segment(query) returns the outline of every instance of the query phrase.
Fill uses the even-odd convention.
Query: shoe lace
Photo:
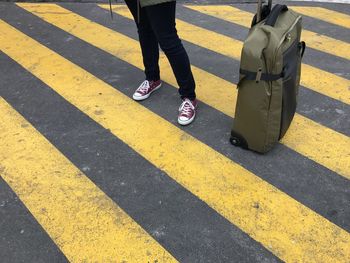
[[[185,99],[181,105],[179,109],[179,111],[180,111],[182,115],[187,115],[187,116],[191,114],[194,109],[195,111],[195,108],[192,103],[189,99]]]
[[[143,93],[147,92],[150,87],[150,84],[148,80],[145,80],[139,87],[137,90],[139,92]]]

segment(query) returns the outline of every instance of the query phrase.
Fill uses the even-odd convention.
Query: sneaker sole
[[[149,98],[152,93],[157,90],[162,86],[162,83],[160,84],[154,89],[152,91],[146,95],[142,96],[137,96],[133,95],[133,99],[137,101],[141,101],[146,99]]]
[[[192,118],[186,121],[182,121],[179,119],[178,118],[178,123],[183,126],[185,126],[191,124],[194,120],[196,116],[196,113],[195,113]]]

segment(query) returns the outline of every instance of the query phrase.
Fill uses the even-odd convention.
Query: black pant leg
[[[182,98],[186,97],[192,100],[196,98],[195,91],[195,83],[191,69],[189,58],[177,33],[175,20],[176,6],[176,1],[150,6],[144,8],[148,18],[149,23],[150,23],[160,45],[160,46],[166,55],[170,63],[179,86],[179,92]]]
[[[157,39],[150,24],[146,13],[144,8],[140,8],[139,19],[139,24],[138,22],[137,0],[126,0],[126,3],[133,16],[137,26],[138,30],[139,40],[141,48],[145,70],[146,80],[160,80],[159,59],[159,47]]]

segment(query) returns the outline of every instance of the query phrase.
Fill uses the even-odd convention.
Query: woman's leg
[[[159,43],[162,49],[166,55],[171,65],[177,81],[180,88],[179,92],[182,98],[187,98],[191,100],[195,100],[195,83],[191,69],[189,58],[178,36],[175,23],[176,3],[175,1],[144,7],[146,14]]]
[[[138,20],[137,13],[137,0],[126,0],[126,3],[133,16],[137,26],[138,30],[139,38],[139,42],[140,42],[145,70],[146,79],[150,81],[156,81],[160,79],[159,60],[159,48],[157,39],[154,33],[150,24],[146,13],[144,9],[140,7],[140,17]],[[137,22],[139,19],[139,23]]]

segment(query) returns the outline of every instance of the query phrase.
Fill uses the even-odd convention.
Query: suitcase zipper
[[[281,39],[281,40],[278,45],[277,52],[276,50],[274,58],[274,63],[272,64],[275,64],[277,55],[279,50],[280,49],[288,34],[292,31],[295,26],[299,21],[299,20],[303,17],[299,16],[297,18],[287,31],[285,32]]]

